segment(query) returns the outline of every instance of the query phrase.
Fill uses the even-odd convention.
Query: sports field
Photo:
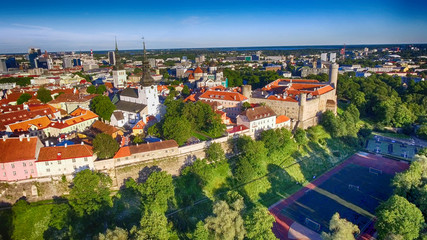
[[[321,239],[319,234],[323,231],[328,232],[329,221],[335,212],[339,212],[342,217],[358,225],[362,232],[361,237],[363,238],[373,233],[373,222],[375,218],[375,209],[381,202],[386,200],[393,193],[389,182],[396,172],[402,171],[408,168],[408,164],[371,154],[363,153],[359,153],[354,155],[341,164],[325,174],[321,176],[290,197],[275,204],[269,208],[271,213],[275,216],[276,220],[274,231],[277,237],[281,239]]]
[[[414,156],[422,147],[417,146],[394,140],[385,137],[379,136],[374,136],[373,138],[368,141],[367,147],[366,147],[368,151],[381,154],[386,154],[395,156],[408,159],[412,159]]]

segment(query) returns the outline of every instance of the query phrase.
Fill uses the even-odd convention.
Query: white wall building
[[[237,125],[243,125],[249,128],[250,132],[257,136],[261,132],[265,130],[272,129],[276,128],[276,115],[272,109],[266,106],[260,106],[258,107],[250,108],[244,111],[237,116]]]
[[[93,169],[94,165],[93,163],[96,158],[93,153],[92,147],[88,145],[83,144],[71,145],[67,146],[45,147],[41,148],[38,158],[36,162],[36,166],[38,174],[38,177],[56,176],[63,175],[68,175],[73,174],[85,169]]]

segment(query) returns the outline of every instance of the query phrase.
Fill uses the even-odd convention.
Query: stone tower
[[[329,83],[335,90],[337,86],[338,73],[338,69],[339,65],[335,63],[334,63],[330,65],[329,74]]]

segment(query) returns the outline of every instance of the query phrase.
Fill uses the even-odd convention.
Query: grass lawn
[[[388,132],[373,132],[371,133],[377,135],[381,136],[393,138],[407,140],[411,138],[410,136],[403,134]]]
[[[14,231],[13,229],[12,239],[33,240],[40,239],[44,239],[43,234],[48,228],[48,224],[50,220],[51,216],[51,210],[54,204],[30,204],[24,211],[19,213],[13,223]]]
[[[197,138],[202,141],[205,141],[209,139],[207,136],[201,134],[201,133],[193,131],[192,134],[192,136]]]

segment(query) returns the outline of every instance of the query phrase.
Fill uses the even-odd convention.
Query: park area
[[[359,152],[328,172],[317,178],[313,181],[291,196],[273,205],[269,208],[270,211],[276,219],[273,231],[278,238],[287,240],[294,239],[321,239],[320,232],[329,232],[329,222],[332,216],[335,212],[339,213],[341,217],[346,219],[357,225],[361,231],[358,239],[369,239],[374,233],[375,210],[378,205],[389,198],[392,194],[392,189],[390,182],[396,172],[400,172],[406,170],[409,166],[407,163],[396,161],[377,155],[367,153]]]

